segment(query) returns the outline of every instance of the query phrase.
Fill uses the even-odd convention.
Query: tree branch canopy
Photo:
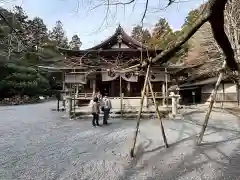
[[[174,56],[184,43],[189,40],[192,36],[204,23],[208,21],[211,25],[212,31],[215,39],[218,45],[220,46],[224,53],[226,57],[226,62],[228,67],[232,70],[239,70],[239,68],[234,56],[234,52],[232,48],[229,40],[224,30],[224,12],[226,4],[228,0],[209,0],[204,6],[202,13],[202,14],[190,29],[183,33],[183,35],[179,36],[179,37],[175,43],[171,44],[164,50],[154,58],[150,61],[153,63],[160,62],[161,64],[167,62],[170,58]],[[130,67],[127,69],[124,70],[126,71],[130,71],[134,68],[139,67],[146,67],[148,63],[145,63],[141,65],[135,65],[134,67]],[[169,0],[169,5],[173,3],[174,2],[173,0]]]
[[[185,42],[191,38],[192,36],[205,22],[209,21],[211,25],[214,37],[219,46],[221,47],[226,57],[227,66],[231,69],[234,70],[239,70],[238,67],[237,63],[235,60],[234,56],[234,52],[232,48],[229,40],[224,30],[224,14],[225,6],[227,2],[227,0],[210,0],[205,6],[203,13],[196,22],[190,30],[185,33],[171,46],[155,57],[152,61],[153,63],[159,61],[163,63],[169,60]]]

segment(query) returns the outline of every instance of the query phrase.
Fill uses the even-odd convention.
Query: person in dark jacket
[[[60,91],[57,90],[56,92],[57,104],[57,111],[60,111],[60,103],[61,95]]]
[[[98,100],[98,99],[96,96],[93,100],[93,102],[91,106],[91,109],[93,117],[92,122],[93,127],[99,126],[99,120],[100,106]]]
[[[103,122],[104,125],[107,125],[108,124],[108,120],[110,112],[110,111],[112,108],[111,102],[109,98],[108,99],[107,95],[105,95],[102,101],[102,106],[103,108],[102,109],[104,113]]]

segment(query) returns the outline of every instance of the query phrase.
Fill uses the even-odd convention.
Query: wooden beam
[[[162,135],[164,142],[166,148],[168,148],[167,138],[166,137],[164,128],[162,120],[162,116],[163,116],[160,112],[157,104],[156,99],[154,95],[154,93],[152,85],[148,77],[148,84],[153,100],[156,112],[157,112],[157,115],[160,122],[161,129]]]
[[[222,70],[221,68],[220,73],[217,81],[215,85],[215,87],[211,94],[210,99],[211,99],[210,102],[207,113],[206,112],[204,123],[203,123],[201,131],[199,137],[197,141],[197,145],[201,145],[200,144],[202,141],[204,134],[205,131],[208,124],[208,122],[213,106],[214,103],[216,98],[217,91],[219,87],[224,74],[224,70],[226,66],[226,62],[225,60],[222,66]]]
[[[150,69],[150,65],[148,65],[148,66],[145,78],[144,85],[142,91],[140,103],[140,107],[138,113],[137,120],[137,124],[135,130],[133,141],[133,143],[132,147],[130,151],[130,156],[133,157],[134,157],[134,151],[136,143],[136,141],[139,129],[141,115],[143,106],[144,98],[146,90],[146,88],[148,80],[149,73]]]

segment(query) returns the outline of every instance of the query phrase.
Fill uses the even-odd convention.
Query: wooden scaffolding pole
[[[166,137],[164,128],[162,120],[162,115],[159,110],[158,107],[154,94],[151,82],[150,81],[148,77],[148,84],[153,100],[154,104],[157,114],[158,118],[160,121],[161,128],[163,140],[164,140],[165,147],[168,148],[167,138]]]
[[[131,148],[130,152],[130,156],[133,157],[134,157],[134,151],[136,143],[136,141],[139,129],[141,115],[143,106],[144,98],[147,84],[148,80],[149,73],[150,67],[150,65],[148,65],[146,74],[144,84],[142,91],[140,103],[140,107],[138,113],[137,119],[137,123],[134,135],[132,148]]]
[[[201,131],[199,137],[197,141],[197,145],[201,145],[200,144],[203,138],[204,133],[206,129],[208,122],[213,106],[216,97],[217,91],[219,87],[224,74],[224,71],[226,66],[226,62],[225,60],[220,71],[220,75],[219,73],[218,79],[215,85],[215,87],[211,94],[210,99],[211,99],[210,102],[207,113],[206,112],[204,123],[203,123]]]

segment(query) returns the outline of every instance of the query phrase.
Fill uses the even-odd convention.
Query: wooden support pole
[[[73,105],[74,117],[76,117],[76,97],[77,89],[77,85],[75,85],[74,90],[74,94]]]
[[[164,140],[165,147],[168,148],[167,138],[166,137],[164,128],[162,120],[162,115],[159,110],[158,107],[155,96],[154,95],[154,94],[151,82],[150,81],[148,77],[148,84],[153,100],[154,104],[157,114],[158,118],[160,121],[161,128],[163,140]]]
[[[146,94],[145,92],[146,98],[146,105],[148,109],[149,106],[149,97],[148,99],[149,93],[149,87],[147,83],[146,88]]]
[[[146,90],[146,88],[148,80],[149,73],[150,67],[150,65],[148,65],[146,74],[144,84],[142,91],[140,103],[140,107],[138,113],[137,119],[137,123],[134,135],[133,141],[133,145],[130,151],[130,156],[133,157],[134,157],[134,151],[136,143],[136,141],[139,129],[141,115],[143,106],[144,98]]]
[[[224,61],[222,68],[220,71],[220,73],[217,81],[215,85],[215,87],[211,94],[210,99],[211,99],[210,102],[207,113],[206,112],[204,123],[203,123],[201,131],[199,137],[197,141],[197,145],[201,145],[200,144],[203,138],[204,133],[206,129],[208,122],[213,106],[216,97],[217,91],[219,87],[224,74],[224,70],[226,65],[226,61]]]

